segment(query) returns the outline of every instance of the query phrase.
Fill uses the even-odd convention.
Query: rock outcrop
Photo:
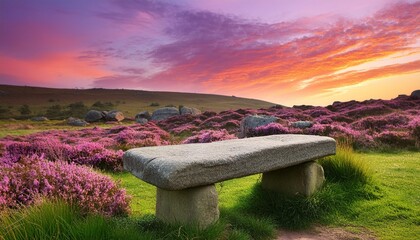
[[[71,126],[87,126],[89,123],[81,119],[70,117],[67,120],[67,124]]]
[[[240,124],[240,130],[239,137],[242,138],[246,137],[250,130],[261,126],[267,125],[271,123],[275,122],[279,119],[278,118],[273,116],[259,115],[255,115],[251,116],[248,116],[243,119]]]
[[[292,122],[291,125],[292,126],[296,128],[298,128],[303,129],[312,127],[314,123],[311,121],[295,121],[297,122]]]
[[[110,111],[106,113],[105,117],[106,121],[115,121],[119,122],[125,119],[124,115],[121,111],[113,110],[114,111]]]
[[[89,110],[85,116],[85,121],[90,123],[95,122],[96,122],[100,121],[104,119],[105,115],[103,112],[95,110]]]
[[[197,115],[201,114],[201,111],[200,110],[196,108],[188,107],[183,106],[183,107],[180,108],[180,114],[183,115]]]
[[[412,97],[419,98],[420,98],[420,90],[416,90],[412,92],[410,96]]]
[[[151,117],[151,120],[154,121],[159,121],[164,120],[171,117],[175,116],[180,115],[179,111],[177,108],[173,107],[163,107],[165,108],[161,108],[154,111]]]

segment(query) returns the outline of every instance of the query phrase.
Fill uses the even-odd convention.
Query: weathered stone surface
[[[144,124],[148,123],[148,120],[145,118],[136,118],[136,122],[140,124]]]
[[[105,116],[102,112],[95,110],[92,110],[88,111],[85,117],[85,121],[90,122],[96,122],[102,120]]]
[[[239,137],[241,138],[246,137],[250,130],[255,128],[258,127],[266,125],[277,121],[278,119],[279,118],[272,116],[258,115],[254,115],[252,116],[248,116],[243,119],[240,124],[240,130]]]
[[[307,135],[291,135],[285,134],[251,138],[230,140],[218,142],[196,144],[147,147],[133,149],[126,151],[123,158],[124,168],[139,178],[160,188],[170,190],[178,190],[198,186],[208,185],[225,180],[270,171],[295,165],[306,162],[325,156],[335,154],[336,146],[334,139],[327,137]]]
[[[305,129],[303,128],[308,128],[312,127],[314,123],[311,121],[299,121],[291,123],[292,126],[296,128]]]
[[[49,121],[49,119],[43,116],[39,116],[41,117],[35,117],[31,118],[31,121],[37,121],[35,122],[45,121]]]
[[[156,205],[156,214],[157,218],[165,222],[169,223],[192,224],[198,224],[199,227],[203,228],[218,220],[219,217],[218,200],[217,192],[213,183],[212,185],[203,186],[176,191],[170,191],[158,188],[157,190]]]
[[[151,117],[151,120],[155,121],[159,121],[164,120],[173,116],[179,115],[179,111],[177,108],[173,107],[163,107],[165,108],[161,108],[154,111]]]
[[[410,96],[413,97],[420,98],[420,90],[416,90],[412,92]]]
[[[145,119],[150,120],[151,116],[149,112],[147,111],[141,111],[143,112],[139,112],[135,117],[135,119],[141,119],[141,118]]]
[[[263,173],[262,182],[262,187],[266,189],[286,194],[295,195],[299,195],[310,196],[317,190],[321,187],[325,180],[324,173],[322,166],[313,161],[285,168]]]
[[[90,124],[85,121],[81,119],[70,117],[67,120],[67,124],[73,126],[88,126],[86,125]]]
[[[197,115],[201,114],[201,111],[199,109],[190,107],[185,107],[185,106],[180,108],[180,114],[183,115]]]
[[[114,111],[110,111],[106,113],[105,117],[106,121],[115,121],[119,122],[123,120],[124,120],[124,115],[121,111],[113,110]]]

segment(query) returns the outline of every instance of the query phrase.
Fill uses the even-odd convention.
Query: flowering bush
[[[122,157],[123,153],[121,150],[115,151],[106,149],[100,143],[83,142],[77,145],[73,146],[53,140],[47,140],[43,141],[38,141],[33,143],[25,142],[6,142],[6,150],[3,156],[13,162],[17,162],[22,158],[32,156],[37,156],[42,157],[50,161],[62,160],[70,163],[74,163],[91,166],[106,170],[121,171],[122,169]]]
[[[203,130],[199,132],[199,133],[195,135],[190,137],[183,141],[184,144],[193,143],[206,143],[210,142],[226,140],[231,139],[235,139],[236,137],[235,136],[230,134],[227,130],[223,129],[221,130]]]
[[[0,172],[0,210],[6,208],[14,208],[24,205],[30,205],[40,197],[53,198],[59,198],[71,204],[77,205],[83,213],[92,212],[111,216],[128,214],[129,208],[129,200],[124,189],[120,189],[109,177],[96,173],[87,167],[70,164],[61,161],[53,162],[45,160],[42,156],[34,155],[30,157],[22,157],[18,162],[8,161],[4,159],[0,162],[1,171]]]
[[[255,129],[250,129],[250,130],[247,135],[248,137],[261,136],[271,135],[278,134],[285,134],[290,133],[289,129],[285,127],[278,123],[270,123],[270,124],[254,128]]]

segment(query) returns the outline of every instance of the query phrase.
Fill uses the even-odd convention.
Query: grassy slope
[[[7,85],[0,85],[0,102],[3,107],[7,107],[12,106],[12,112],[18,115],[17,110],[21,105],[25,104],[29,105],[32,111],[36,113],[43,112],[50,106],[58,104],[64,106],[75,102],[82,101],[86,106],[90,106],[95,102],[99,101],[104,102],[111,102],[118,105],[115,108],[123,112],[128,116],[133,116],[140,111],[147,110],[151,111],[157,108],[172,104],[176,106],[181,105],[198,108],[203,111],[209,110],[218,112],[224,110],[244,108],[251,108],[253,109],[271,107],[275,104],[259,100],[228,96],[204,94],[166,92],[157,92],[134,90],[112,89],[59,89],[32,87],[11,86]],[[161,106],[155,107],[148,106],[152,103],[159,103]]]
[[[351,207],[352,211],[338,212],[328,216],[326,222],[330,225],[343,227],[353,231],[357,231],[361,228],[366,228],[382,239],[417,239],[420,234],[420,183],[419,179],[420,173],[420,153],[405,152],[396,154],[374,153],[367,153],[359,154],[363,160],[369,162],[375,171],[374,178],[380,189],[381,198],[365,199],[353,202]],[[134,198],[132,203],[133,217],[154,213],[155,201],[155,191],[154,187],[138,179],[127,173],[121,174],[113,174],[113,178],[121,180],[121,183]],[[231,209],[238,205],[245,196],[251,194],[252,188],[259,179],[260,175],[256,175],[243,178],[231,180],[225,182],[217,185],[220,207],[226,209]]]

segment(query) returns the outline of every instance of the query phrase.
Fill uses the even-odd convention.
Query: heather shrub
[[[383,145],[393,147],[411,147],[415,146],[416,142],[408,132],[404,132],[390,131],[386,130],[379,134],[375,137],[376,141]]]
[[[185,125],[182,125],[178,127],[172,129],[170,132],[178,135],[190,132],[193,132],[198,130],[200,129],[196,126],[189,124]]]
[[[345,114],[350,117],[355,118],[361,118],[367,116],[377,115],[381,115],[392,112],[392,110],[388,107],[381,104],[373,105],[363,105],[351,110],[347,111]]]
[[[35,155],[46,159],[50,161],[54,161],[61,160],[70,163],[74,163],[82,165],[86,165],[99,168],[99,169],[117,171],[122,171],[122,157],[123,153],[121,150],[115,151],[106,149],[100,143],[85,142],[72,146],[68,144],[58,142],[57,140],[48,140],[38,141],[32,143],[26,142],[12,142],[7,145],[5,153],[2,155],[14,162],[18,162],[23,157],[27,157]]]
[[[278,134],[286,134],[290,133],[289,129],[278,123],[271,123],[266,125],[254,128],[255,129],[250,129],[247,135],[247,137],[264,136]]]
[[[11,208],[17,208],[23,205],[31,205],[40,198],[55,199],[60,199],[70,204],[78,206],[82,213],[98,213],[111,216],[128,214],[129,208],[129,199],[124,189],[121,189],[114,183],[110,177],[104,176],[94,172],[90,168],[60,161],[55,162],[47,161],[41,156],[33,155],[33,156],[20,158],[19,161],[12,164],[2,164],[0,175],[0,209]]]
[[[218,141],[233,139],[237,138],[226,130],[224,129],[221,130],[203,130],[192,136],[184,140],[182,143],[186,144],[193,143],[206,143]]]
[[[411,135],[416,142],[416,146],[419,147],[420,147],[420,117],[418,116],[417,116],[409,122],[408,127],[411,131]]]

